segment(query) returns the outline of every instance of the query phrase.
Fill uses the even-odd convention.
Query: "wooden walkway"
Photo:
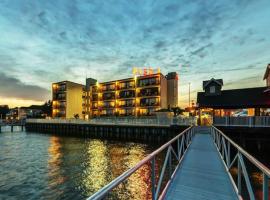
[[[234,200],[239,198],[235,191],[232,184],[216,148],[210,133],[210,129],[198,129],[199,133],[195,135],[189,148],[173,180],[166,194],[165,199],[170,200],[213,200],[211,199],[220,200]]]

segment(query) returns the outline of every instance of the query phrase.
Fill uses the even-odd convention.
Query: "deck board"
[[[176,200],[174,199],[183,200],[204,200],[208,199],[223,200],[230,200],[239,199],[235,191],[228,175],[212,139],[208,129],[202,129],[201,132],[195,135],[191,144],[167,192],[165,199],[170,200]]]

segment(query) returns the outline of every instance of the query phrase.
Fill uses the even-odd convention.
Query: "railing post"
[[[228,142],[228,146],[227,153],[228,153],[227,160],[227,166],[229,167],[231,162],[230,155],[230,143],[231,142],[227,141]]]
[[[263,200],[268,200],[269,192],[269,180],[268,176],[264,173],[263,176]]]
[[[242,173],[240,160],[239,155],[240,154],[239,151],[237,157],[238,155],[238,177],[237,181],[238,185],[237,183],[238,190],[238,194],[241,195],[241,177],[242,179],[241,174]]]
[[[156,198],[155,189],[156,191],[155,184],[155,156],[154,156],[151,162],[151,174],[152,188],[152,200],[155,200]]]
[[[171,154],[172,150],[170,148],[169,157],[169,175],[171,180],[172,170],[172,160],[171,156],[172,158]],[[169,147],[172,148],[174,147]]]
[[[177,155],[180,160],[180,149],[179,138],[178,136],[177,143]]]

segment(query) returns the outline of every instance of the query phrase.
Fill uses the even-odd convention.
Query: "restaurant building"
[[[267,85],[264,87],[244,88],[240,89],[222,90],[223,84],[223,79],[216,79],[212,78],[211,80],[203,81],[203,88],[204,92],[197,92],[197,106],[199,110],[199,115],[201,116],[205,114],[208,114],[212,116],[260,116],[265,114],[270,107],[270,72],[270,65],[268,65],[263,79],[266,80]],[[241,114],[237,115],[235,112],[244,108],[247,111],[245,115]]]

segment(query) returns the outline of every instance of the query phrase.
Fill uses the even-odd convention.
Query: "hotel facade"
[[[83,97],[84,85],[68,81],[64,81],[60,82],[54,83],[52,85],[52,117],[55,118],[74,118],[75,115],[78,115],[79,118],[83,118],[83,109],[82,105],[83,101]]]
[[[165,76],[161,73],[142,75],[136,76],[129,78],[100,83],[96,80],[91,78],[87,78],[85,86],[80,85],[80,89],[76,92],[77,98],[81,98],[81,103],[77,100],[73,101],[69,99],[69,101],[65,101],[65,109],[70,107],[74,108],[76,107],[69,104],[77,103],[77,108],[75,109],[69,110],[69,114],[64,116],[55,111],[55,106],[53,106],[53,113],[58,113],[53,115],[53,117],[69,118],[73,118],[72,114],[79,113],[81,110],[80,118],[86,119],[95,117],[124,116],[137,116],[135,117],[154,115],[155,111],[162,109],[166,109],[169,107],[176,107],[178,104],[178,76],[176,72],[171,72]],[[55,94],[54,90],[53,90],[53,104],[58,105],[58,103],[54,103],[55,100],[59,100],[54,98]],[[67,89],[65,93],[67,95],[73,91]],[[82,93],[78,92],[81,88]]]

